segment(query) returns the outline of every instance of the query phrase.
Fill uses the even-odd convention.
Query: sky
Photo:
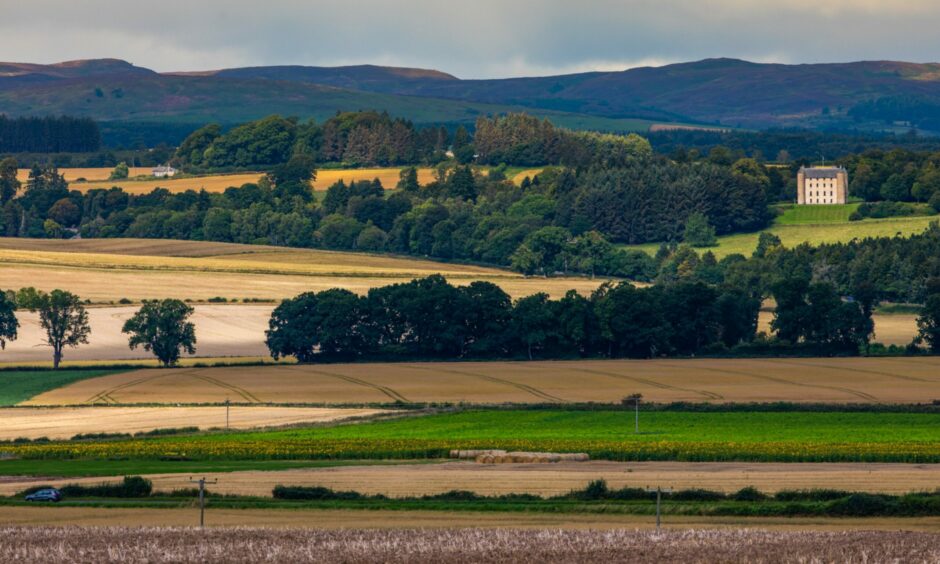
[[[595,70],[615,70],[716,57],[731,57],[760,62],[803,63],[885,59],[924,62],[940,61],[940,0],[473,0],[163,0],[155,3],[136,0],[0,0],[0,61],[47,63],[86,58],[119,58],[160,72],[205,70],[243,66],[292,64],[330,66],[365,63],[438,69],[463,78],[493,78],[546,75]]]

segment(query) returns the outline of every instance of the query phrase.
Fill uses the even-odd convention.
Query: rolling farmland
[[[364,294],[368,289],[439,273],[458,284],[479,280],[493,281],[515,298],[544,291],[557,298],[572,288],[588,294],[604,281],[584,278],[553,278],[548,280],[523,277],[516,273],[495,268],[445,263],[396,256],[203,242],[121,239],[55,241],[0,238],[0,288],[36,287],[41,290],[66,289],[96,303],[113,303],[124,298],[132,300],[171,298],[205,301],[211,298],[280,300],[304,292],[340,287]]]
[[[647,402],[715,402],[914,403],[940,398],[940,358],[762,359],[730,359],[427,363],[292,365],[143,370],[88,379],[35,396],[26,403],[33,405],[73,405],[93,403],[216,403],[229,399],[247,403],[307,402],[320,404],[414,402],[461,402],[481,404],[590,402],[617,403],[631,393],[641,393]]]

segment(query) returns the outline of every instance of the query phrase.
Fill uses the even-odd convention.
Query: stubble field
[[[35,405],[68,405],[89,403],[90,398],[104,398],[115,403],[212,403],[226,400],[236,388],[244,402],[374,403],[403,402],[461,402],[482,404],[595,402],[616,403],[629,394],[641,393],[646,402],[702,402],[919,403],[940,398],[940,359],[933,357],[913,358],[620,360],[525,362],[413,363],[384,363],[258,366],[143,370],[88,379],[35,396],[28,403]]]
[[[366,294],[368,289],[440,273],[456,284],[467,284],[476,280],[490,281],[499,285],[514,298],[545,291],[557,298],[572,288],[588,294],[604,281],[584,278],[525,278],[516,273],[496,268],[438,262],[407,257],[219,243],[133,239],[56,241],[0,238],[0,289],[36,286],[39,290],[64,289],[97,303],[113,303],[124,298],[132,300],[171,298],[205,301],[211,298],[280,300],[305,292],[339,287]]]
[[[344,409],[256,406],[236,406],[229,409],[227,420],[225,407],[162,407],[146,407],[34,408],[0,408],[0,440],[11,440],[22,437],[33,439],[44,437],[52,439],[70,439],[73,435],[105,432],[118,433],[148,432],[157,429],[196,427],[204,429],[216,427],[225,428],[227,421],[231,429],[246,429],[290,425],[334,422],[350,418],[359,418],[377,415],[383,411],[372,409]]]

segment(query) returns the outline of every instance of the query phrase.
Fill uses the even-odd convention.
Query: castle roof
[[[820,178],[833,179],[837,178],[838,174],[846,170],[842,167],[804,167],[800,169],[804,174],[806,178],[813,178],[818,179]]]

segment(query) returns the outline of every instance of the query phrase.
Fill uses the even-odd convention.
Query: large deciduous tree
[[[72,348],[88,343],[88,337],[91,331],[87,312],[83,306],[79,297],[67,291],[56,289],[49,293],[40,293],[30,305],[31,309],[38,310],[40,318],[40,325],[45,333],[46,344],[53,348],[53,368],[57,370],[63,356],[63,349],[67,347]]]
[[[188,320],[194,311],[192,307],[177,299],[166,299],[161,301],[148,301],[123,325],[122,332],[130,335],[129,344],[131,350],[141,346],[147,351],[152,352],[165,367],[175,365],[183,352],[191,354],[195,353],[196,338],[194,324]]]

